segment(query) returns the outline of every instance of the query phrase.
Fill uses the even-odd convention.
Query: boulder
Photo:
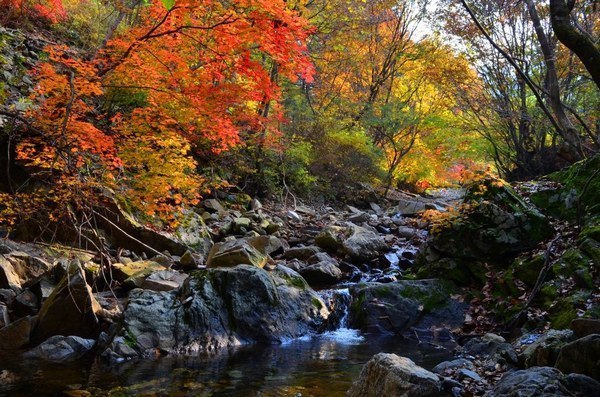
[[[332,252],[334,253],[343,248],[343,243],[347,229],[339,226],[328,226],[321,231],[315,238],[315,244],[320,248],[328,252]]]
[[[561,349],[556,362],[556,367],[565,373],[578,373],[587,375],[597,380],[600,380],[600,334],[591,334],[567,344]]]
[[[202,201],[200,205],[207,211],[211,213],[222,213],[226,212],[224,208],[218,200],[214,199],[207,199]]]
[[[584,318],[579,318],[572,321],[571,326],[577,337],[579,338],[593,334],[600,334],[600,319]]]
[[[522,354],[523,358],[523,362],[526,367],[543,366],[548,366],[552,367],[556,362],[557,358],[562,347],[574,339],[573,331],[569,330],[549,330],[546,334],[542,336],[533,343],[525,348]]]
[[[441,383],[438,376],[417,365],[410,359],[393,354],[379,353],[372,358],[363,368],[357,381],[352,386],[345,396],[350,397],[372,397],[393,396],[416,397],[437,397],[442,394]]]
[[[289,247],[287,242],[274,236],[265,235],[261,236],[246,238],[247,243],[256,249],[264,255],[268,255],[273,256],[281,254]]]
[[[173,270],[161,270],[163,271],[158,271],[151,274],[142,282],[141,287],[143,289],[151,290],[156,291],[168,291],[176,289],[182,286],[184,282],[188,277],[188,275],[183,273],[178,272]]]
[[[39,343],[55,335],[71,335],[92,338],[98,335],[100,325],[98,315],[102,308],[95,298],[90,287],[86,282],[84,272],[81,267],[72,267],[69,271],[68,275],[63,278],[49,297],[42,305],[38,315],[38,321],[32,336],[32,340]]]
[[[349,288],[353,301],[350,312],[350,325],[366,332],[382,334],[402,334],[408,331],[411,327],[420,328],[445,327],[451,329],[461,326],[464,321],[466,306],[450,298],[450,289],[448,285],[436,279],[428,280],[404,280],[382,284],[383,283],[361,283]]]
[[[0,329],[4,327],[10,323],[9,311],[7,306],[4,303],[0,303]]]
[[[432,372],[442,375],[448,372],[454,371],[460,369],[464,369],[475,370],[475,366],[472,362],[468,360],[463,358],[453,360],[449,361],[445,361],[438,364],[432,369]]]
[[[114,359],[119,359],[142,355],[154,355],[158,352],[183,353],[209,352],[220,348],[248,343],[279,343],[325,327],[329,313],[320,297],[308,287],[300,275],[292,270],[279,266],[273,271],[269,272],[254,266],[240,265],[236,267],[200,270],[193,274],[179,291],[159,292],[136,289],[130,293],[128,306],[124,314],[123,329],[104,354]]]
[[[505,182],[489,178],[470,186],[465,197],[466,208],[456,219],[452,219],[447,226],[433,234],[430,244],[439,251],[453,257],[492,260],[496,260],[504,255],[515,254],[534,247],[540,242],[551,235],[552,229],[546,217],[539,212],[535,207],[527,203]]]
[[[481,337],[477,337],[469,340],[463,347],[463,352],[474,356],[478,356],[484,359],[488,363],[494,364],[497,363],[503,363],[516,364],[518,361],[518,357],[516,352],[512,345],[506,342],[506,341],[503,337],[489,333]]]
[[[350,235],[343,243],[344,250],[349,255],[352,260],[359,261],[363,261],[373,259],[379,256],[380,254],[389,249],[383,238],[378,234],[362,227],[351,224],[350,227]]]
[[[516,371],[505,374],[489,393],[489,397],[525,397],[529,396],[542,397],[571,397],[575,396],[584,397],[595,397],[599,396],[600,384],[592,379],[584,376],[572,377],[566,377],[558,369],[547,367],[534,367],[529,369]]]
[[[80,358],[91,350],[95,344],[95,340],[91,339],[85,339],[75,336],[61,336],[57,335],[49,338],[41,344],[25,353],[24,356],[28,358],[34,358],[57,362],[61,362],[72,361]]]
[[[250,218],[244,217],[238,217],[233,219],[232,224],[233,229],[234,233],[243,233],[247,232],[250,228],[252,221]]]
[[[286,259],[290,259],[307,260],[314,255],[321,252],[320,248],[316,246],[303,246],[297,247],[290,248],[286,250],[283,256]]]
[[[310,286],[321,286],[319,287],[330,286],[335,284],[343,279],[343,274],[338,265],[337,261],[330,257],[327,258],[318,261],[318,262],[302,266],[298,271]]]
[[[17,350],[24,347],[30,343],[31,333],[35,319],[34,317],[28,316],[15,321],[0,329],[0,350]]]
[[[7,260],[4,255],[0,255],[0,288],[9,288],[17,292],[21,291],[22,287],[21,286],[22,281],[13,266],[12,263]]]
[[[156,262],[148,260],[144,260],[142,261],[137,261],[124,264],[113,264],[112,268],[112,272],[114,279],[126,285],[130,288],[140,287],[147,276],[156,271],[167,270],[164,266]]]
[[[168,232],[155,230],[144,225],[135,216],[128,212],[113,197],[107,197],[104,206],[95,209],[98,214],[98,225],[104,229],[117,246],[137,252],[142,252],[147,255],[152,256],[159,252],[167,251],[172,254],[180,256],[190,249],[205,257],[212,244],[210,233],[201,216],[188,209],[184,209],[176,214],[177,226],[175,230]]]
[[[254,247],[245,239],[239,239],[237,240],[229,241],[215,244],[208,255],[207,267],[211,268],[220,267],[234,267],[241,264],[247,264],[261,268],[265,266],[268,260],[268,256],[262,253]]]

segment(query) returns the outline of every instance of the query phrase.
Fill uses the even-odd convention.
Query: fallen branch
[[[510,332],[520,325],[524,322],[527,310],[539,292],[545,280],[552,263],[551,260],[551,251],[554,246],[561,236],[559,234],[550,242],[546,250],[544,264],[538,275],[536,282],[524,306],[511,320],[506,327],[506,331]]]

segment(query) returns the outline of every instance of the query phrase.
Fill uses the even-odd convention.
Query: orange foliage
[[[0,0],[0,7],[9,10],[10,14],[15,14],[21,17],[32,18],[30,19],[36,18],[53,23],[57,23],[66,18],[66,14],[63,5],[62,0]]]
[[[274,124],[280,112],[264,112],[265,107],[281,98],[276,76],[280,75],[295,80],[302,78],[308,81],[312,80],[312,66],[306,54],[305,42],[310,31],[307,22],[287,7],[285,1],[239,0],[227,3],[211,0],[186,0],[175,2],[175,6],[167,11],[160,1],[154,1],[144,10],[143,23],[109,43],[106,55],[110,58],[107,85],[137,89],[147,93],[149,103],[160,107],[179,124],[197,150],[206,153],[218,153],[240,143],[240,132],[245,131],[263,131]]]

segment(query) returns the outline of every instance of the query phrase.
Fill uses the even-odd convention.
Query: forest
[[[600,299],[600,4],[592,0],[0,0],[0,396],[403,396],[600,396]]]

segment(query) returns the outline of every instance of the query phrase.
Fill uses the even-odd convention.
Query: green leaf
[[[162,2],[162,3],[167,10],[171,10],[173,7],[175,3],[175,0],[161,0]]]

